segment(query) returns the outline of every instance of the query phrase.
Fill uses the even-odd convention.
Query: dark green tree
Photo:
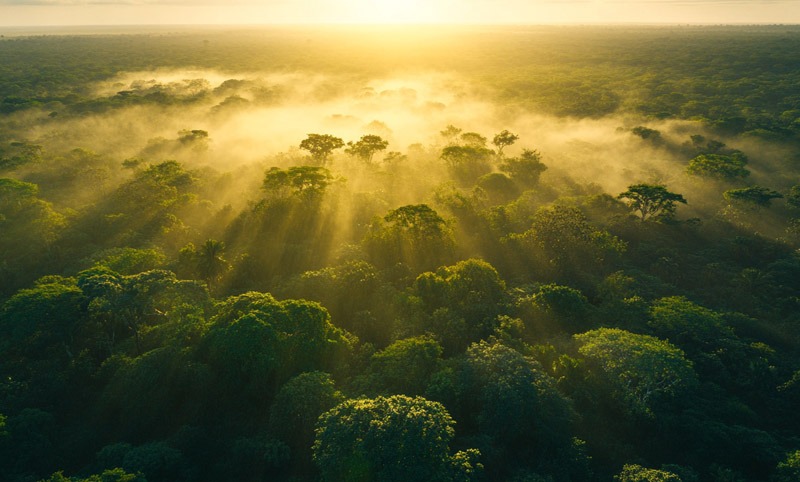
[[[598,370],[603,374],[616,398],[627,406],[632,413],[654,417],[653,407],[658,399],[676,397],[697,384],[697,378],[691,362],[685,358],[684,352],[670,343],[651,336],[636,334],[616,328],[601,328],[573,336],[579,344],[579,353],[590,361],[592,368]]]
[[[417,337],[398,340],[384,349],[373,354],[362,378],[358,381],[358,385],[364,388],[369,394],[380,395],[402,394],[412,396],[424,394],[431,376],[438,370],[442,362],[442,347],[436,341],[429,337]]]
[[[687,170],[688,174],[714,179],[728,181],[747,177],[751,172],[745,168],[748,160],[741,154],[726,155],[722,154],[702,154],[690,160]]]
[[[636,184],[628,187],[628,190],[618,195],[618,198],[625,200],[630,208],[639,213],[640,218],[643,222],[649,219],[669,220],[673,217],[676,209],[676,203],[681,203],[686,204],[687,202],[682,195],[670,192],[665,186],[657,184]]]
[[[766,188],[758,186],[750,186],[750,187],[728,190],[723,193],[723,197],[728,201],[744,207],[768,207],[773,199],[783,198],[783,195],[776,191]]]
[[[316,371],[303,373],[291,379],[284,384],[277,393],[270,409],[270,417],[269,422],[270,432],[287,444],[297,456],[296,462],[303,462],[310,463],[310,449],[314,441],[316,423],[319,416],[345,400],[344,395],[336,389],[334,381],[328,373]]]

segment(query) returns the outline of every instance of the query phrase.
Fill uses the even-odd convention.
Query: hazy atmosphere
[[[641,23],[652,24],[713,24],[800,23],[800,3],[794,0],[534,0],[403,0],[314,0],[291,1],[283,0],[236,0],[228,2],[209,0],[177,0],[166,2],[111,0],[86,1],[77,0],[1,0],[0,5],[0,25],[11,26],[51,25],[212,24],[400,23],[553,24]]]
[[[800,32],[797,2],[705,1],[518,1],[182,2],[0,1],[0,482],[797,482],[800,478]]]

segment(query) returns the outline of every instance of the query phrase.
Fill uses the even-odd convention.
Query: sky
[[[800,0],[226,0],[0,0],[0,25],[13,27],[59,25],[168,25],[191,24],[249,24],[386,23],[552,24],[636,23],[655,24],[800,24]]]

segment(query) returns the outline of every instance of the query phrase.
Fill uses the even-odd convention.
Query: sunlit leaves
[[[401,262],[407,263],[415,269],[432,269],[450,257],[454,243],[453,235],[447,223],[436,211],[426,204],[402,206],[389,212],[381,219],[374,222],[364,240],[365,248],[372,262],[377,265],[389,265]]]
[[[737,154],[730,155],[718,154],[702,154],[690,160],[687,170],[688,174],[720,180],[731,180],[749,177],[750,171],[745,168],[747,160],[743,155]]]
[[[494,136],[492,140],[492,144],[498,149],[497,153],[499,157],[503,157],[503,152],[504,148],[513,145],[519,138],[519,136],[508,131],[508,130],[504,130]]]
[[[450,454],[449,444],[454,435],[453,420],[442,405],[420,397],[412,398],[400,395],[384,398],[348,400],[322,415],[319,422],[314,450],[314,460],[320,469],[323,481],[362,481],[379,480],[393,482],[413,480],[445,481],[458,480],[469,480]],[[456,460],[465,459],[463,455]]]
[[[358,158],[367,163],[371,163],[375,153],[386,149],[389,143],[377,135],[363,135],[358,142],[348,142],[345,151],[348,154]]]
[[[302,149],[308,151],[315,162],[320,165],[324,165],[333,151],[342,147],[345,145],[344,141],[340,138],[327,134],[308,134],[307,138],[302,141],[299,146]]]
[[[673,473],[662,470],[646,468],[639,465],[630,464],[626,464],[621,472],[614,477],[615,481],[620,482],[683,482],[679,476]]]
[[[523,188],[529,189],[533,187],[537,184],[542,173],[547,170],[547,166],[541,162],[541,155],[537,150],[523,149],[523,151],[518,157],[508,158],[503,160],[499,167],[500,171],[505,172],[513,180]]]
[[[306,199],[313,199],[323,194],[334,178],[328,169],[318,166],[294,166],[284,170],[274,167],[267,171],[262,186],[268,194],[280,196],[291,195]]]
[[[285,379],[294,374],[319,369],[334,368],[337,362],[342,362],[342,354],[347,352],[350,343],[345,334],[331,324],[328,312],[318,304],[302,300],[275,301],[271,296],[254,293],[250,293],[227,299],[203,343],[203,349],[212,364],[232,382],[252,381],[259,386],[269,385],[271,380]]]
[[[654,404],[660,399],[673,397],[696,384],[696,377],[691,362],[685,358],[683,351],[667,342],[651,336],[636,334],[620,329],[602,328],[573,336],[580,345],[579,352],[593,363],[606,377],[607,383],[611,385],[617,396],[632,412],[652,416]]]
[[[687,202],[682,195],[670,192],[665,186],[657,184],[636,184],[628,187],[628,190],[618,195],[618,199],[624,199],[632,210],[638,212],[641,220],[645,221],[652,218],[663,220],[668,220],[672,218],[676,209],[676,203],[681,203],[686,204]]]

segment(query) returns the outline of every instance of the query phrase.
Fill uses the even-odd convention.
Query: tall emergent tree
[[[277,197],[286,197],[290,195],[305,198],[313,198],[322,195],[333,179],[329,170],[323,167],[315,166],[295,166],[284,169],[273,167],[267,171],[261,188]]]
[[[671,219],[674,215],[675,209],[678,202],[685,204],[688,203],[682,195],[670,192],[665,186],[657,184],[647,184],[643,183],[629,186],[628,190],[618,195],[618,199],[624,199],[630,208],[638,213],[642,222],[652,218],[661,219]]]
[[[323,164],[327,162],[328,158],[335,149],[339,149],[345,145],[342,139],[328,134],[313,134],[308,134],[307,138],[302,141],[299,146],[301,149],[306,150],[310,153],[313,160],[319,164]]]
[[[518,141],[519,136],[508,131],[508,130],[504,130],[493,137],[492,143],[497,149],[497,153],[498,157],[503,158],[503,150],[504,148],[514,144],[517,139]]]
[[[367,163],[371,163],[375,153],[387,149],[389,142],[376,135],[363,135],[358,142],[348,142],[345,151],[348,154],[358,158]]]

